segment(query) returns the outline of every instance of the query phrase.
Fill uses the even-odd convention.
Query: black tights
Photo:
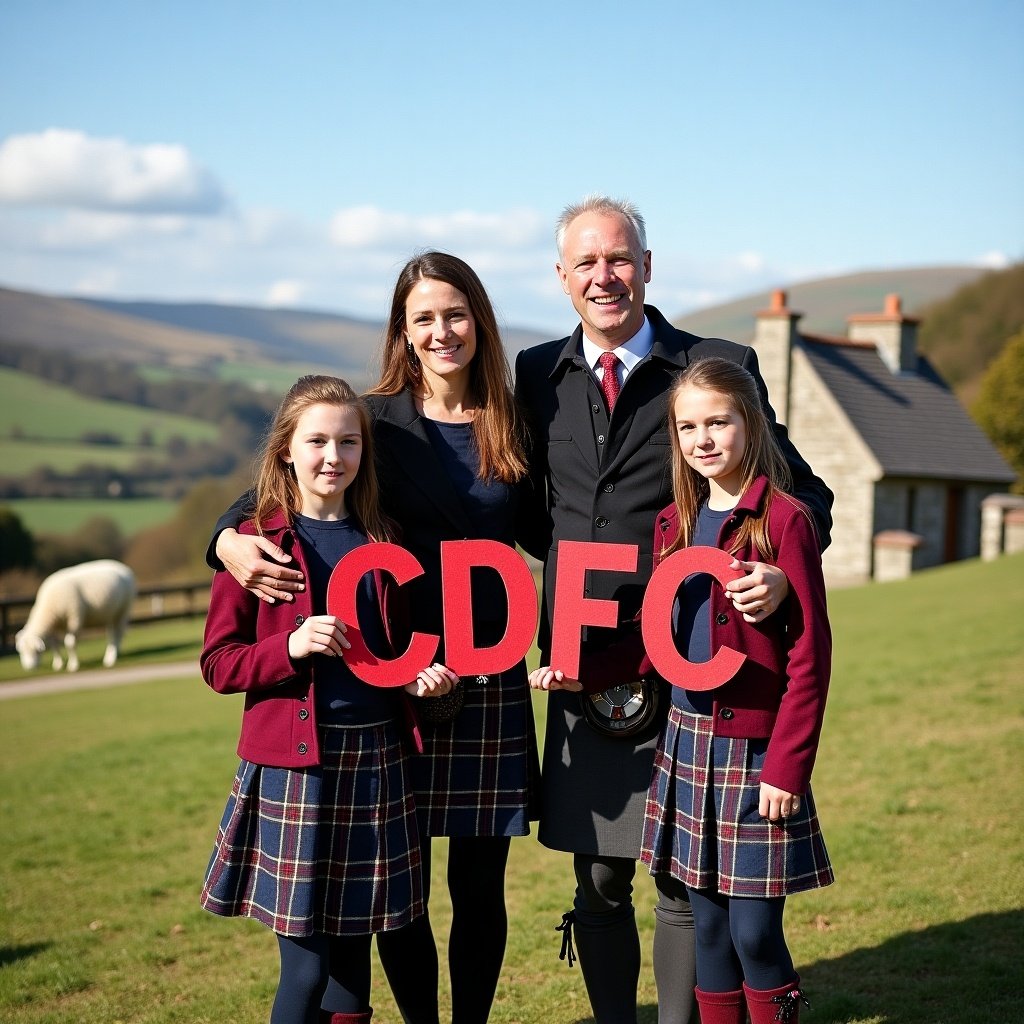
[[[371,935],[341,936],[314,935],[307,937],[289,937],[278,934],[281,965],[280,978],[269,1024],[318,1024],[321,1005],[326,993],[331,1001],[330,1008],[333,1012],[357,1013],[369,1010]]]
[[[452,920],[448,948],[452,1001],[452,1024],[485,1024],[489,1015],[504,956],[507,934],[507,917],[504,895],[504,879],[510,843],[509,837],[451,837],[448,842],[447,882],[452,904]],[[396,931],[377,933],[378,952],[405,1024],[437,1024],[438,954],[427,913],[408,926]],[[423,846],[426,893],[429,898],[430,842]]]
[[[637,862],[628,858],[616,858],[577,854],[573,859],[577,883],[574,905],[576,949],[596,1024],[635,1024],[637,1017],[637,989],[642,958],[632,899],[632,885]],[[684,886],[667,876],[657,876],[658,903],[655,909],[654,970],[658,993],[659,1024],[689,1024],[694,1002],[694,943],[693,920]]]
[[[783,932],[784,897],[770,899],[730,897],[709,889],[689,891],[696,933],[697,951],[697,986],[706,992],[725,992],[738,990],[744,980],[750,988],[760,990],[775,989],[791,982],[796,974]]]

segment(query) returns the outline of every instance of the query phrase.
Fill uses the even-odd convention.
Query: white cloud
[[[1009,267],[1012,261],[1006,253],[999,251],[989,251],[976,258],[975,263],[980,266],[994,270],[1000,270]]]
[[[274,282],[267,291],[266,303],[271,306],[297,306],[308,289],[307,285],[300,281],[292,279],[283,279]]]
[[[8,136],[0,145],[0,201],[6,204],[128,211],[140,213],[208,215],[222,211],[227,203],[221,184],[180,145],[162,144],[135,145],[118,138],[92,138],[79,131],[52,128],[40,133]]]
[[[496,213],[480,213],[473,211],[458,211],[453,213],[416,215],[384,210],[372,205],[362,205],[339,210],[332,218],[330,224],[330,239],[341,248],[367,248],[398,245],[411,248],[430,245],[445,248],[476,246],[515,249],[538,243],[548,226],[536,211],[519,209]]]

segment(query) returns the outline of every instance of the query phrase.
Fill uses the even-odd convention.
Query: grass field
[[[34,535],[46,533],[62,535],[72,533],[93,517],[108,517],[116,523],[126,538],[140,530],[169,521],[175,515],[178,505],[175,501],[157,498],[112,499],[6,499],[0,504],[11,509]],[[0,441],[0,454],[4,445]]]
[[[829,595],[837,649],[832,692],[815,780],[816,799],[838,878],[836,886],[790,899],[786,926],[794,956],[815,1005],[808,1024],[1001,1024],[1024,1019],[1024,850],[1021,842],[1024,681],[1024,557],[987,564],[972,562],[923,573],[912,580]],[[0,809],[4,851],[0,861],[0,1019],[9,1024],[188,1024],[265,1022],[276,981],[276,950],[268,932],[246,921],[216,919],[197,908],[196,897],[234,766],[240,701],[211,694],[192,672],[179,680],[0,702]],[[573,893],[569,857],[544,850],[533,838],[514,841],[509,871],[510,942],[492,1021],[498,1024],[573,1024],[591,1019],[579,972],[557,961],[558,937],[553,930]],[[640,874],[637,899],[645,960],[641,987],[641,1024],[656,1022],[656,1000],[650,968],[653,886]],[[441,936],[447,925],[441,856],[435,856],[433,919]],[[164,658],[196,652],[190,636],[164,634],[152,644]],[[399,1024],[394,1005],[377,977],[375,1024]],[[131,631],[127,662],[148,657],[146,629]]]

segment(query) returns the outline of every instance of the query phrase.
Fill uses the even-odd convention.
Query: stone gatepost
[[[992,494],[981,501],[981,527],[980,552],[982,560],[993,560],[1005,553],[1010,553],[1008,533],[1013,532],[1015,543],[1020,544],[1019,533],[1020,527],[1009,522],[1010,517],[1024,510],[1024,497],[1007,494]],[[1020,546],[1013,550],[1022,550]]]
[[[873,577],[876,582],[883,582],[907,578],[920,566],[915,564],[915,554],[924,544],[924,539],[921,535],[904,530],[893,529],[882,531],[876,534],[873,540],[874,550],[874,560]]]

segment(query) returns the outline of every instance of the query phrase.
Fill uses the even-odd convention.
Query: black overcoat
[[[521,351],[516,361],[516,395],[533,431],[531,470],[536,505],[529,532],[519,542],[545,561],[543,606],[540,631],[542,664],[547,663],[549,614],[553,598],[558,542],[566,540],[636,544],[639,548],[638,573],[631,575],[604,572],[588,574],[587,597],[619,600],[620,621],[625,629],[638,611],[652,568],[652,527],[656,514],[672,501],[666,397],[676,375],[693,359],[716,356],[736,361],[752,373],[793,474],[796,494],[811,508],[824,548],[830,538],[832,493],[802,459],[774,417],[752,348],[720,339],[703,339],[674,328],[653,306],[644,307],[654,331],[653,349],[627,376],[609,420],[597,379],[581,355],[581,327],[568,337]],[[557,691],[550,693],[543,761],[540,841],[551,848],[576,853],[633,858],[639,855],[645,804],[660,721],[645,735],[635,739],[607,738],[594,731],[580,715],[580,694]],[[611,630],[586,630],[583,642],[590,646],[609,642]],[[547,551],[537,549],[547,540]]]

